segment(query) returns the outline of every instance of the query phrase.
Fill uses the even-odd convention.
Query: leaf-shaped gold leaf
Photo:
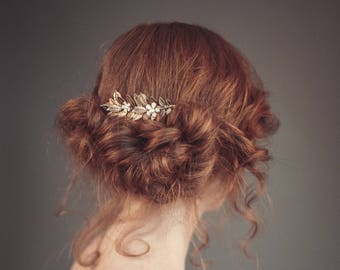
[[[115,99],[114,101],[113,99],[113,104],[118,106],[122,106],[121,105],[117,99]]]
[[[141,118],[142,118],[143,115],[139,114],[134,114],[132,117],[133,120],[137,120]]]
[[[118,100],[119,97],[121,97],[120,93],[116,91],[114,91],[112,95],[114,100]]]
[[[122,104],[125,100],[118,91],[115,91],[114,95],[115,93],[115,98],[114,99],[116,100],[117,104]]]
[[[104,107],[106,110],[111,111],[118,112],[122,110],[122,108],[120,106],[114,105],[107,103],[106,104],[102,104],[101,107]]]
[[[144,93],[140,93],[139,95],[139,99],[142,105],[145,106],[146,106],[147,102],[147,98],[145,94]]]
[[[135,108],[134,106],[134,110],[133,108],[134,112],[136,112],[138,114],[142,114],[146,112],[146,108],[145,108],[141,106],[136,106]]]
[[[159,105],[164,106],[165,104],[165,102],[163,98],[161,97],[159,97]]]
[[[122,109],[122,107],[121,106],[113,105],[109,107],[111,108],[109,109],[111,109],[116,112],[120,112]]]
[[[143,105],[141,101],[139,96],[135,93],[133,97],[134,97],[135,102],[137,106],[143,106]]]

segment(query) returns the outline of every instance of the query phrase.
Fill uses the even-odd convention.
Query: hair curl
[[[234,46],[217,34],[201,26],[177,22],[164,23],[139,24],[116,39],[106,53],[92,93],[86,93],[63,104],[58,113],[55,122],[64,143],[75,163],[74,178],[69,185],[67,194],[71,189],[80,170],[86,169],[93,178],[97,188],[99,210],[79,233],[73,245],[73,255],[82,266],[94,265],[98,261],[100,254],[98,249],[90,260],[86,261],[80,257],[90,241],[97,235],[119,220],[119,216],[128,200],[133,196],[144,202],[140,218],[168,203],[181,199],[195,203],[194,199],[200,196],[210,182],[220,180],[222,195],[221,199],[248,220],[253,226],[243,246],[244,253],[249,257],[246,250],[247,243],[258,231],[259,219],[255,214],[251,205],[265,190],[266,173],[258,165],[271,159],[267,149],[259,145],[259,141],[275,133],[279,126],[279,120],[271,111],[267,100],[268,92],[264,90],[260,79],[245,57]],[[100,107],[110,96],[114,89],[118,89],[123,95],[143,92],[154,97],[163,96],[177,106],[171,113],[159,121],[145,120],[134,121],[128,118],[106,115]],[[202,223],[195,217],[198,225],[195,232],[202,243],[191,254],[190,260],[195,266],[194,257],[208,244],[208,235]],[[249,189],[243,177],[246,169],[256,177],[258,185],[257,190]],[[127,255],[118,247],[120,253]]]

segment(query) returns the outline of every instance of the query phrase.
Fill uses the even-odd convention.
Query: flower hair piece
[[[105,111],[109,115],[116,115],[120,117],[126,116],[133,120],[137,120],[142,118],[147,119],[155,120],[158,115],[164,116],[170,113],[175,106],[175,105],[166,100],[161,97],[159,97],[157,105],[157,100],[150,96],[151,102],[152,103],[148,104],[147,96],[143,93],[137,94],[133,94],[133,97],[126,95],[126,100],[122,98],[121,94],[116,90],[115,90],[112,95],[113,98],[109,98],[109,101],[105,103],[100,105]]]

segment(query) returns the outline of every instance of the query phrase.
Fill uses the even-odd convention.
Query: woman
[[[260,79],[244,56],[233,46],[216,33],[201,26],[177,22],[140,24],[118,37],[106,53],[93,92],[84,94],[65,103],[58,112],[56,123],[64,143],[75,163],[75,177],[83,169],[94,183],[98,209],[76,237],[72,249],[75,261],[71,270],[82,269],[91,266],[95,269],[145,269],[180,270],[185,268],[185,260],[190,242],[195,246],[192,236],[196,236],[200,243],[194,249],[190,257],[192,263],[197,264],[194,259],[208,242],[208,235],[201,220],[202,215],[207,211],[218,209],[223,205],[245,217],[253,226],[243,246],[244,253],[248,256],[246,249],[247,243],[257,233],[260,222],[251,205],[259,196],[265,194],[266,173],[258,166],[271,159],[267,149],[259,142],[276,132],[280,122],[271,111],[267,98],[268,92],[264,90]],[[255,175],[256,188],[250,188],[244,177],[245,170]],[[202,259],[199,265],[206,268]],[[75,180],[70,183],[68,194]]]

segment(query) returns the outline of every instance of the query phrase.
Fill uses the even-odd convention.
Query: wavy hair
[[[205,268],[204,264],[197,264],[194,259],[208,243],[209,239],[207,231],[197,215],[196,199],[202,195],[209,184],[218,180],[221,201],[229,206],[229,210],[240,214],[253,225],[243,245],[243,251],[248,258],[247,243],[256,236],[261,220],[255,213],[252,204],[266,191],[266,171],[258,166],[272,159],[267,148],[260,145],[260,141],[275,133],[279,126],[279,120],[272,112],[267,98],[269,94],[264,88],[261,80],[247,59],[236,47],[216,33],[202,26],[178,22],[157,22],[139,24],[117,38],[106,52],[93,91],[71,99],[62,105],[56,117],[55,122],[63,142],[75,163],[73,177],[65,194],[70,192],[80,171],[86,170],[95,184],[99,210],[93,215],[75,237],[72,248],[75,259],[83,266],[96,265],[101,254],[97,249],[91,258],[86,260],[81,256],[87,246],[96,236],[101,235],[113,224],[119,222],[119,217],[131,197],[143,202],[136,223],[155,211],[159,211],[168,203],[182,199],[195,208],[196,229],[195,234],[201,242],[190,254],[191,263]],[[100,107],[111,95],[114,88],[124,95],[142,92],[149,96],[166,98],[177,106],[170,114],[158,121],[144,120],[134,121],[128,118],[106,115]],[[249,186],[245,180],[245,170],[256,177],[257,188]],[[135,256],[122,250],[121,242],[125,235],[116,244],[117,251],[126,256]],[[64,199],[58,214],[65,212]]]

